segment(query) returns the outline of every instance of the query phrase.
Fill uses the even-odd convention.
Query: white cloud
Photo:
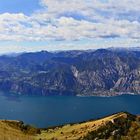
[[[108,38],[112,37],[113,38],[128,38],[131,42],[134,39],[140,39],[140,24],[139,20],[140,16],[140,1],[132,0],[103,0],[87,0],[41,0],[42,10],[36,11],[30,16],[24,15],[23,13],[13,14],[8,13],[0,14],[0,40],[2,41],[6,40],[17,41],[39,41],[62,40],[66,40],[71,41],[76,40],[89,39]]]

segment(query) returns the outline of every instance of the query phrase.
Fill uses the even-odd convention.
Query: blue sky
[[[1,0],[0,3],[0,11],[1,15],[3,13],[9,12],[7,13],[23,13],[27,15],[33,14],[32,13],[36,10],[41,8],[41,7],[39,3],[39,0]]]
[[[31,51],[49,50],[50,51],[59,50],[82,49],[93,49],[97,48],[118,47],[135,47],[140,45],[140,1],[132,0],[124,0],[126,1],[118,0],[66,0],[1,0],[0,3],[0,53]]]

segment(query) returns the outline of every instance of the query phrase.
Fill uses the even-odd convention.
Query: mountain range
[[[110,96],[124,94],[140,94],[140,50],[138,47],[135,49],[113,49],[115,48],[92,50],[75,50],[71,51],[49,52],[45,51],[28,53],[24,53],[13,55],[4,55],[0,56],[0,90],[4,92],[8,92],[20,94],[33,95],[59,95],[94,96]]]

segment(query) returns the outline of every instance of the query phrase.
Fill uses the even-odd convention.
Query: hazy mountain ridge
[[[0,90],[14,92],[24,94],[29,94],[52,95],[98,95],[107,96],[120,94],[127,93],[131,93],[140,94],[140,51],[128,49],[127,50],[105,49],[98,49],[100,50],[77,51],[73,51],[51,52],[44,51],[33,53],[25,53],[13,57],[7,56],[0,56]]]

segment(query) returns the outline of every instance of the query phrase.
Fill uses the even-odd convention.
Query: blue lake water
[[[39,127],[46,127],[59,125],[67,123],[79,122],[91,119],[95,119],[118,112],[123,111],[127,111],[134,114],[140,114],[140,96],[138,95],[134,96],[130,95],[125,95],[114,97],[80,97],[58,96],[51,96],[47,97],[33,96],[10,96],[7,94],[0,94],[0,119],[21,120],[28,124],[30,124]]]

